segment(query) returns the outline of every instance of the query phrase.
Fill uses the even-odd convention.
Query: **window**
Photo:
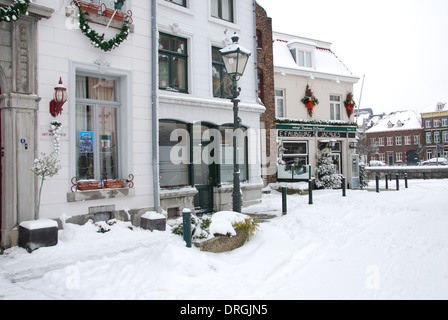
[[[233,1],[234,0],[211,0],[211,15],[216,18],[231,22],[234,22]]]
[[[445,126],[443,127],[448,126],[448,119],[446,118],[442,118],[442,126]]]
[[[258,83],[258,95],[260,100],[264,103],[264,74],[262,70],[263,69],[258,68],[258,75],[257,79]]]
[[[285,117],[285,90],[281,89],[276,89],[275,92],[275,103],[276,113],[276,117],[279,118]]]
[[[440,120],[439,119],[435,119],[434,118],[433,123],[434,128],[436,128],[440,126]]]
[[[397,152],[396,155],[396,162],[402,162],[402,152]]]
[[[386,158],[384,153],[380,153],[382,154],[379,154],[379,161],[385,162]]]
[[[231,125],[224,125],[220,127],[221,137],[221,146],[220,150],[221,154],[220,177],[220,182],[233,182],[234,175],[233,156],[233,141],[234,133],[233,124]],[[236,135],[238,155],[237,157],[240,171],[240,181],[246,181],[249,179],[248,172],[248,139],[247,135],[248,131],[245,127],[241,127]]]
[[[414,145],[419,145],[420,143],[420,135],[414,135]]]
[[[220,54],[220,49],[216,47],[212,47],[212,70],[213,92],[213,96],[223,98],[232,98],[232,94],[231,90],[232,86],[232,81],[225,68],[224,61],[223,63],[221,52]]]
[[[376,144],[376,138],[371,138],[371,144]]]
[[[432,158],[433,156],[433,150],[429,149],[428,151],[427,149],[426,155],[426,159],[428,160]]]
[[[330,119],[333,120],[341,120],[341,97],[339,96],[334,95],[330,95]]]
[[[262,33],[259,29],[256,30],[257,44],[257,49],[261,49],[263,48]]]
[[[290,50],[290,51],[294,59],[298,66],[312,68],[312,53],[309,51],[300,50],[295,48],[294,48]]]
[[[438,132],[434,132],[434,143],[440,143],[440,132],[436,131]]]
[[[426,120],[425,123],[425,127],[427,128],[431,128],[431,120]]]
[[[189,150],[190,143],[188,135],[188,125],[183,123],[177,122],[173,120],[161,120],[159,123],[159,153],[160,175],[160,186],[165,188],[170,187],[190,186],[189,175],[190,151]],[[176,163],[173,163],[171,155],[172,152],[176,152]],[[180,147],[179,150],[175,150],[174,147]],[[185,147],[183,151],[181,147]]]
[[[93,3],[95,5],[101,6],[104,3],[108,9],[109,9],[113,10],[115,7],[115,0],[94,0],[89,2]],[[124,2],[123,6],[120,11],[123,12],[125,12],[126,2]],[[86,1],[84,2],[88,2],[90,1]]]
[[[308,145],[306,141],[284,141],[283,144],[284,151],[283,156],[283,160],[287,166],[293,165],[298,166],[308,165]]]
[[[432,134],[429,132],[427,132],[426,135],[426,143],[428,144],[432,143]]]
[[[393,137],[387,137],[387,146],[393,146]]]
[[[396,143],[397,146],[401,146],[402,144],[402,136],[397,136],[395,137]]]
[[[448,142],[448,132],[446,131],[445,130],[442,134],[443,138],[443,142]]]
[[[121,104],[117,92],[119,80],[113,78],[93,77],[78,75],[76,78],[76,175],[79,180],[86,179],[101,179],[105,177],[108,179],[117,179],[121,175],[120,168],[120,136],[118,131],[119,125],[119,111]]]
[[[378,137],[378,142],[379,146],[384,146],[384,137],[380,137],[379,139]]]
[[[404,139],[404,144],[407,145],[411,145],[411,136],[405,136]]]
[[[186,0],[164,0],[181,6],[186,7]]]
[[[188,71],[188,65],[187,44],[187,40],[182,38],[166,34],[160,33],[159,42],[159,88],[161,89],[179,92],[188,93],[187,77]]]

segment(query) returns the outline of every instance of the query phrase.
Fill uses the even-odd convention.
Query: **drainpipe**
[[[255,83],[256,101],[261,104],[262,104],[261,100],[259,99],[258,90],[258,57],[256,35],[257,35],[256,16],[256,0],[253,0],[253,22],[254,42],[254,52],[253,56],[254,58],[255,78]]]
[[[158,112],[157,89],[157,65],[158,47],[157,18],[157,0],[151,0],[151,21],[152,47],[151,45],[152,55],[151,59],[152,65],[151,69],[152,75],[152,157],[153,179],[154,210],[158,213],[160,208],[159,204],[160,200],[159,194],[158,153]]]

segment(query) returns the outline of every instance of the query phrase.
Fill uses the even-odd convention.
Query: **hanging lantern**
[[[63,85],[62,78],[60,78],[59,84],[54,88],[54,92],[53,99],[50,103],[50,112],[53,117],[57,117],[58,115],[62,114],[63,109],[62,108],[65,103],[68,99],[67,88]]]

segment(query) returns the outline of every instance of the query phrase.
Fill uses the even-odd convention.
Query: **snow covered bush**
[[[368,184],[367,171],[365,167],[365,164],[361,164],[359,167],[360,183],[360,187],[363,188],[368,187],[369,183]]]
[[[39,189],[38,200],[35,216],[35,219],[38,220],[39,218],[39,211],[41,196],[42,189],[45,178],[55,176],[61,168],[60,162],[57,158],[57,154],[54,152],[49,155],[47,155],[44,153],[41,154],[42,157],[34,160],[33,166],[31,170],[36,176],[41,177],[41,181]]]
[[[324,153],[317,159],[316,178],[316,185],[318,188],[329,189],[341,188],[342,179],[342,175],[337,173],[337,169],[335,164],[333,162],[330,153]]]

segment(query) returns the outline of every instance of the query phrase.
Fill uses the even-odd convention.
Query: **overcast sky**
[[[363,74],[365,78],[361,104],[361,108],[371,108],[377,113],[405,110],[415,110],[419,112],[434,105],[439,101],[448,102],[448,0],[378,0],[374,1],[348,0],[257,0],[272,19],[274,31],[283,32],[319,40],[331,42],[333,51],[356,76],[360,77],[360,82],[354,87],[355,101],[359,103]]]

